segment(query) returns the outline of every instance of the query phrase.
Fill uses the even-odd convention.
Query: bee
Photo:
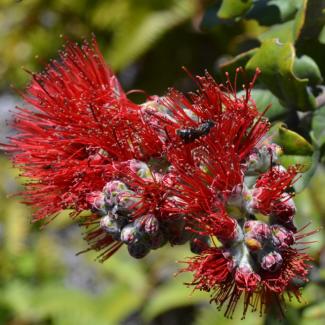
[[[176,134],[186,143],[190,143],[202,136],[208,135],[211,129],[211,128],[215,126],[215,123],[211,120],[207,120],[207,121],[202,123],[202,124],[195,128],[189,127],[191,128],[177,129]]]

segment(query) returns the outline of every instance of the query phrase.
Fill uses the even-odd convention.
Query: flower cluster
[[[286,169],[277,162],[282,150],[267,135],[270,125],[267,119],[257,109],[251,97],[251,90],[259,73],[258,69],[253,80],[245,86],[242,96],[236,93],[236,78],[233,85],[228,76],[225,84],[218,84],[208,73],[194,79],[200,90],[187,96],[172,88],[164,97],[151,96],[141,106],[131,102],[106,64],[94,39],[91,44],[84,42],[82,47],[68,42],[58,61],[52,61],[43,73],[33,74],[32,82],[22,96],[29,107],[18,108],[14,124],[18,132],[5,149],[12,154],[14,164],[22,169],[23,175],[29,180],[23,195],[26,203],[35,207],[35,220],[54,217],[61,209],[73,209],[75,217],[83,210],[91,210],[90,216],[80,219],[90,250],[100,251],[100,261],[105,261],[124,244],[132,257],[140,258],[168,243],[174,245],[189,243],[194,256],[186,261],[187,265],[182,271],[192,272],[194,289],[210,292],[212,300],[220,307],[226,305],[226,316],[231,316],[239,299],[243,296],[244,316],[249,306],[264,312],[268,305],[275,303],[282,309],[285,292],[300,297],[298,278],[307,282],[310,257],[301,251],[301,239],[308,235],[297,229],[294,223],[295,207],[292,188],[300,170],[298,165]]]

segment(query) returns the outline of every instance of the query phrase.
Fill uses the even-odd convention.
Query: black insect
[[[208,135],[211,129],[216,124],[212,121],[210,120],[206,120],[208,121],[202,123],[202,124],[195,128],[191,128],[178,129],[176,132],[179,137],[186,143],[190,143],[202,136]]]

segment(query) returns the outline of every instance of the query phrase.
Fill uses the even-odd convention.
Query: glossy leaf
[[[298,9],[302,2],[301,0],[293,0],[289,1],[277,0],[272,0],[268,1],[256,1],[253,7],[246,16],[249,19],[254,19],[258,20],[260,24],[269,26],[275,24],[289,20],[293,18]]]
[[[280,145],[283,149],[285,154],[293,155],[310,156],[313,154],[313,148],[311,144],[300,135],[286,128],[282,125],[278,128],[278,133],[273,138],[276,143]]]
[[[284,23],[274,25],[271,27],[266,31],[260,35],[259,35],[258,39],[263,42],[264,41],[269,39],[276,38],[281,42],[294,42],[295,38],[294,37],[293,29],[294,25],[294,20],[291,20]]]
[[[319,155],[319,151],[314,149],[312,145],[300,135],[290,130],[289,130],[280,123],[278,123],[272,127],[270,131],[270,135],[275,143],[276,143],[282,147],[283,153],[280,157],[279,161],[281,165],[287,168],[294,165],[300,165],[302,173],[300,174],[299,179],[294,185],[294,188],[297,193],[302,191],[309,183],[316,170],[318,163]]]
[[[271,39],[265,41],[246,65],[246,69],[253,74],[257,66],[262,72],[260,79],[272,92],[275,95],[288,107],[304,111],[314,109],[316,104],[315,99],[309,92],[307,88],[308,83],[308,79],[301,79],[296,76],[293,71],[293,66],[295,58],[295,49],[291,43],[282,43],[275,39]]]
[[[253,0],[223,0],[223,1],[219,10],[217,14],[218,17],[222,19],[232,19],[240,17],[246,14],[246,13],[251,7],[253,3]]]
[[[318,38],[320,43],[325,44],[325,26],[322,27],[324,28],[322,28]]]
[[[242,53],[236,56],[230,60],[219,65],[219,69],[224,73],[227,72],[230,74],[231,78],[233,78],[237,67],[244,67],[251,58],[257,53],[258,49],[256,48],[255,48],[248,51]]]
[[[310,84],[316,85],[322,83],[323,79],[319,68],[314,60],[310,57],[306,55],[304,55],[298,58],[295,58],[293,67],[293,71],[296,76],[301,79],[308,79]]]
[[[304,6],[301,7],[300,12],[300,23],[297,23],[296,28],[296,32],[299,39],[309,39],[318,37],[325,23],[325,0],[304,0]],[[299,17],[296,21],[298,22]]]
[[[325,143],[325,106],[323,106],[313,113],[312,126],[313,137],[316,143],[319,147],[322,147]]]

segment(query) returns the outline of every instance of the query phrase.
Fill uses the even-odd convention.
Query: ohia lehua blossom
[[[192,272],[193,280],[186,284],[196,290],[207,291],[219,308],[225,307],[225,315],[230,317],[242,296],[244,316],[250,306],[263,314],[273,303],[282,313],[286,296],[301,297],[300,286],[307,281],[311,258],[301,249],[303,238],[312,233],[296,227],[294,220],[296,209],[292,190],[301,170],[300,166],[283,167],[279,162],[281,148],[267,135],[271,124],[257,108],[251,96],[251,91],[260,72],[258,68],[252,80],[244,86],[244,92],[237,93],[237,76],[241,69],[237,69],[234,84],[227,73],[225,84],[218,84],[209,73],[193,78],[198,88],[195,93],[186,94],[171,88],[163,97],[149,96],[143,104],[136,104],[130,100],[117,79],[105,62],[93,37],[91,42],[86,41],[80,46],[69,41],[59,54],[59,58],[50,62],[41,73],[32,74],[32,80],[22,95],[25,105],[16,109],[13,125],[17,132],[4,147],[27,181],[22,195],[24,202],[34,208],[34,220],[49,220],[65,209],[72,209],[72,216],[81,224],[88,249],[99,251],[99,261],[105,261],[123,245],[127,246],[130,257],[141,258],[165,245],[179,245],[188,244],[194,255],[185,260],[180,272]],[[91,211],[86,218],[78,216],[85,210]]]

